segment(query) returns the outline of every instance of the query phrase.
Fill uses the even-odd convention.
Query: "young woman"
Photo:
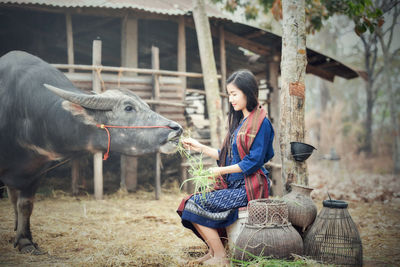
[[[274,137],[274,133],[271,123],[266,117],[266,111],[258,104],[258,85],[254,76],[249,70],[238,70],[227,79],[227,90],[229,97],[230,109],[228,117],[229,130],[220,151],[202,144],[193,138],[188,138],[182,141],[185,147],[205,154],[217,160],[219,166],[211,169],[214,175],[219,178],[216,190],[207,193],[205,198],[201,195],[193,195],[183,200],[178,210],[184,226],[192,230],[205,241],[209,248],[208,254],[196,260],[197,263],[210,264],[229,264],[223,243],[226,233],[224,229],[238,219],[238,208],[247,205],[249,200],[268,197],[269,181],[267,177],[268,171],[262,166],[274,156],[272,143]]]

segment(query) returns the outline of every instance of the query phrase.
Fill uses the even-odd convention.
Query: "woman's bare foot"
[[[213,255],[212,251],[209,250],[205,255],[197,259],[190,262],[190,264],[198,264],[202,263],[207,260],[211,259],[213,256]]]
[[[228,266],[230,265],[230,261],[225,257],[213,257],[203,262],[204,265],[219,266]]]

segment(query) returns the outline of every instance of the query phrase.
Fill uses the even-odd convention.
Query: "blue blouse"
[[[273,145],[274,131],[272,127],[271,122],[266,117],[261,125],[259,130],[253,142],[248,155],[246,155],[241,161],[237,146],[237,135],[239,130],[243,124],[244,120],[240,123],[234,132],[234,137],[233,142],[231,146],[232,148],[231,155],[228,154],[226,158],[226,166],[238,164],[242,172],[238,173],[232,173],[227,175],[227,181],[235,181],[240,179],[244,179],[244,175],[250,175],[260,169],[264,172],[264,173],[268,178],[268,171],[264,168],[264,164],[270,160],[274,155]]]

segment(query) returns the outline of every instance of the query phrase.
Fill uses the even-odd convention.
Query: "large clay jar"
[[[307,227],[314,222],[317,214],[317,208],[315,204],[310,197],[310,193],[312,192],[313,188],[301,185],[295,184],[291,184],[292,191],[288,195],[283,196],[283,200],[287,203],[289,211],[289,220],[293,225],[301,227],[303,232],[304,232]]]

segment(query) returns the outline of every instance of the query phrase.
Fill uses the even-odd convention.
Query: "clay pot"
[[[262,227],[248,224],[246,224],[236,240],[233,256],[236,260],[247,261],[255,260],[251,255],[262,256],[271,256],[274,258],[279,258],[286,259],[290,258],[292,253],[300,256],[303,252],[303,242],[301,237],[291,224],[281,225],[266,225]]]
[[[313,188],[301,185],[295,184],[291,184],[292,191],[281,198],[287,203],[289,212],[289,220],[293,225],[301,227],[303,232],[304,232],[307,227],[314,222],[317,214],[317,208],[315,204],[310,197],[310,193],[312,192]]]

